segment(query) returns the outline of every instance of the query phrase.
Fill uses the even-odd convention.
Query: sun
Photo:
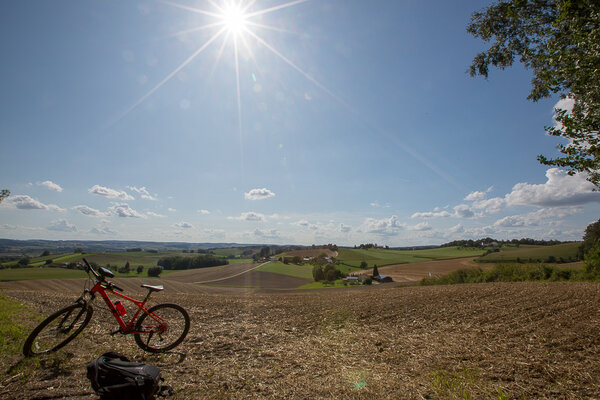
[[[245,12],[243,8],[238,5],[231,4],[223,9],[221,17],[222,23],[228,32],[234,35],[239,35],[244,32],[247,28],[247,20],[248,16]]]

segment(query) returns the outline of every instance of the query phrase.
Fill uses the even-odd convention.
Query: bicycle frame
[[[162,333],[167,329],[163,319],[153,313],[149,312],[145,305],[151,298],[151,291],[149,291],[144,300],[140,301],[134,299],[113,290],[113,287],[121,291],[123,290],[111,283],[106,281],[104,277],[95,270],[85,259],[83,259],[89,271],[96,277],[96,282],[92,288],[85,291],[90,294],[92,300],[97,292],[102,297],[119,325],[120,329],[114,333],[120,332],[124,334],[131,334]],[[129,322],[126,323],[115,307],[107,292],[119,297],[132,303],[138,307],[137,310]],[[134,329],[134,325],[138,317],[142,311],[154,320],[160,325],[158,330],[154,329],[147,331],[139,331]]]
[[[137,318],[142,311],[150,316],[162,325],[163,321],[159,317],[149,313],[145,307],[146,302],[150,299],[150,292],[143,301],[136,300],[107,288],[101,283],[96,283],[90,291],[93,295],[97,293],[102,297],[112,313],[119,325],[122,333],[147,333],[134,330],[134,324]],[[118,312],[112,301],[106,292],[113,294],[134,304],[138,307],[137,310],[129,322],[126,322]]]

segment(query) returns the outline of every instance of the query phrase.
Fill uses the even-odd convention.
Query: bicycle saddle
[[[155,286],[144,284],[141,285],[142,288],[146,288],[150,290],[151,292],[154,291],[161,291],[165,288],[161,285],[157,286]]]

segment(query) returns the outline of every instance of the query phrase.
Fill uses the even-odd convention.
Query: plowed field
[[[416,263],[401,264],[385,266],[378,268],[379,273],[390,276],[396,282],[417,282],[426,277],[431,273],[432,276],[440,276],[448,274],[456,270],[468,268],[486,268],[486,264],[475,264],[471,262],[476,258],[466,258],[443,260],[427,261]]]
[[[102,310],[98,301],[90,328],[56,356],[41,358],[40,365],[28,376],[11,367],[26,365],[19,355],[0,360],[0,399],[95,398],[85,376],[85,367],[90,360],[109,350],[119,351],[136,360],[144,360],[160,367],[166,380],[177,392],[173,399],[259,398],[326,399],[417,399],[488,398],[567,399],[600,398],[600,285],[589,283],[529,283],[462,285],[441,287],[356,288],[299,292],[255,293],[234,289],[229,292],[209,293],[212,289],[179,283],[155,296],[154,302],[177,302],[189,310],[193,325],[186,340],[172,352],[161,355],[147,355],[137,348],[131,337],[108,335],[113,326],[99,324],[113,317]],[[51,293],[41,280],[36,287],[24,288],[16,282],[2,284],[1,293],[19,300],[34,309],[48,313],[71,301],[74,295],[65,291]]]

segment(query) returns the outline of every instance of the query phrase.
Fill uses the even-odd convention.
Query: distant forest
[[[486,247],[496,243],[499,245],[511,245],[515,246],[522,245],[550,246],[565,243],[570,243],[569,241],[549,240],[538,240],[529,238],[525,238],[508,240],[499,240],[488,237],[477,240],[457,240],[443,244],[439,247],[453,247],[457,246],[462,247]]]

